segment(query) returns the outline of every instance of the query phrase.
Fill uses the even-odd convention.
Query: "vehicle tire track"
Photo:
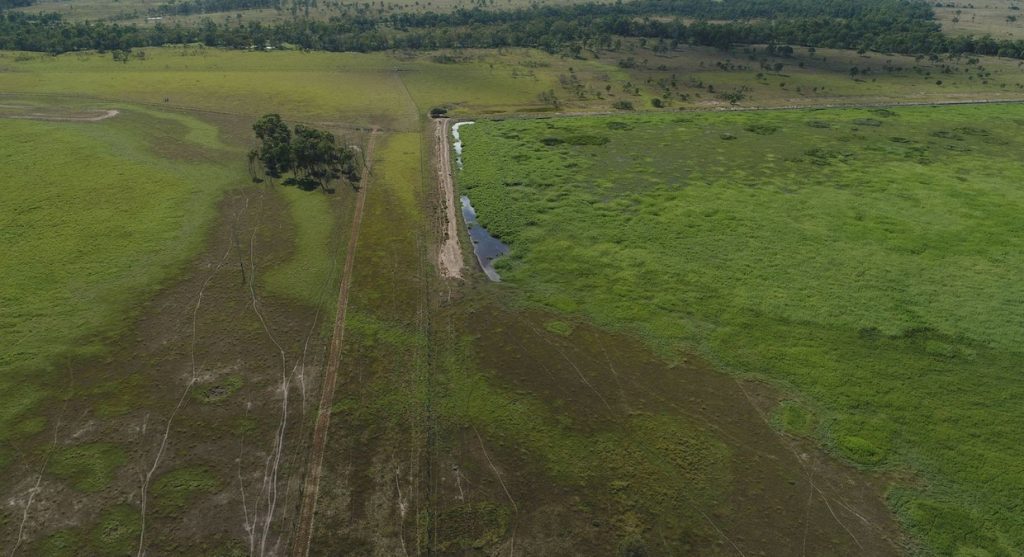
[[[357,242],[363,214],[373,159],[375,141],[380,129],[374,129],[370,135],[365,155],[366,162],[360,184],[339,291],[336,316],[329,347],[323,382],[321,386],[321,398],[314,430],[308,470],[305,480],[296,534],[292,546],[292,555],[304,557],[309,553],[312,540],[312,532],[331,411],[345,329],[345,320]]]
[[[198,291],[192,313],[192,326],[190,356],[191,364],[191,375],[176,405],[169,416],[155,457],[152,465],[146,474],[141,477],[140,504],[140,523],[139,541],[136,556],[141,557],[145,556],[145,536],[148,488],[153,476],[156,472],[166,449],[174,419],[187,401],[188,396],[198,379],[198,368],[196,360],[197,328],[198,315],[206,288],[225,264],[231,251],[230,246],[225,252],[220,261],[209,274]]]
[[[434,132],[435,168],[445,224],[442,236],[443,241],[437,257],[439,267],[442,277],[447,278],[461,279],[464,263],[461,249],[456,211],[456,203],[450,157],[451,151],[449,140],[449,120],[443,119],[435,119]]]
[[[14,545],[10,552],[11,557],[16,555],[24,539],[24,534],[32,505],[36,496],[42,490],[41,485],[46,468],[57,447],[60,431],[70,398],[69,393],[65,399],[55,425],[52,442],[44,457],[38,472],[36,480],[32,487],[28,489],[28,497],[23,511]],[[68,366],[69,381],[65,392],[71,393],[73,385],[73,370]]]

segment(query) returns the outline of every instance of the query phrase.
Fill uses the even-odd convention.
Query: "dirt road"
[[[79,112],[59,113],[27,112],[23,112],[35,107],[16,105],[0,105],[0,118],[34,120],[60,122],[97,122],[118,116],[121,112],[115,109],[105,110],[92,110]],[[4,114],[3,110],[18,110],[22,112],[13,114]],[[100,113],[96,115],[90,116],[89,113]]]
[[[309,461],[309,466],[304,483],[299,517],[292,545],[292,556],[303,557],[308,555],[312,538],[313,526],[331,411],[345,330],[345,320],[357,242],[363,214],[373,158],[375,141],[380,130],[376,129],[370,135],[365,154],[366,162],[360,184],[340,286],[336,317],[328,350],[328,355]]]
[[[438,256],[438,267],[443,278],[461,278],[464,264],[459,238],[458,223],[456,212],[456,206],[450,156],[451,150],[449,142],[449,120],[442,118],[434,120],[435,139],[434,143],[436,166],[437,180],[441,201],[443,205],[445,222],[444,237]]]

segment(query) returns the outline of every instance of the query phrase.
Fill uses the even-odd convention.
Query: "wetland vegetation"
[[[505,281],[533,304],[640,335],[667,357],[695,350],[735,373],[767,379],[800,395],[779,409],[781,424],[819,437],[836,455],[858,466],[915,479],[894,484],[887,497],[906,525],[942,555],[969,549],[1008,555],[1024,541],[1012,502],[1024,491],[1024,476],[1015,472],[1024,420],[1019,405],[1023,299],[1020,224],[1020,133],[1024,112],[1018,105],[997,106],[626,116],[483,122],[463,130],[465,167],[458,180],[480,211],[479,219],[511,246],[510,253],[495,263]]]

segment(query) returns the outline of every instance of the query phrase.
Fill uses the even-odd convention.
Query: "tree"
[[[257,158],[263,163],[267,175],[277,178],[292,168],[291,132],[286,124],[281,119],[278,114],[266,114],[253,125],[253,129],[261,144],[257,150]]]
[[[336,139],[334,135],[328,132],[296,124],[295,131],[295,138],[292,148],[294,166],[296,174],[308,182],[315,182],[322,190],[326,190],[326,185],[329,181],[340,177],[342,173],[342,159],[341,152],[336,145]]]
[[[131,57],[132,53],[131,49],[116,49],[112,51],[112,57],[115,62],[121,62],[127,64]]]
[[[268,176],[277,177],[288,171],[294,171],[294,177],[284,182],[295,184],[310,190],[318,188],[327,192],[327,184],[332,180],[343,178],[354,184],[360,179],[358,158],[354,147],[338,147],[336,138],[332,133],[302,125],[296,125],[293,133],[277,114],[266,114],[252,126],[260,142],[260,147],[249,152],[250,173],[256,178],[255,161],[261,160]]]

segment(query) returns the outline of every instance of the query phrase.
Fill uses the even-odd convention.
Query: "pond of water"
[[[500,277],[493,267],[493,260],[508,252],[508,246],[493,236],[476,221],[476,213],[468,196],[460,196],[463,216],[467,226],[477,260],[487,277],[494,282],[500,281]],[[456,154],[456,163],[459,170],[463,169],[462,152],[462,142],[459,133],[459,128],[465,125],[469,125],[475,122],[458,122],[452,126],[452,133],[454,140],[453,146]]]

